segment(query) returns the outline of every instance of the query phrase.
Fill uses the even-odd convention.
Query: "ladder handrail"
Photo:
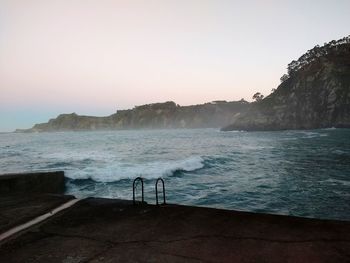
[[[160,180],[162,182],[163,192],[163,205],[167,204],[166,203],[165,187],[164,180],[162,178],[158,178],[156,181],[155,185],[156,195],[156,204],[159,205],[158,196],[158,184]]]
[[[141,198],[142,196],[142,203],[144,203],[144,184],[143,179],[142,177],[138,177],[134,179],[133,184],[133,203],[135,206],[136,202],[135,197],[135,193],[136,185],[135,187],[136,182],[140,180],[141,181],[142,193]]]

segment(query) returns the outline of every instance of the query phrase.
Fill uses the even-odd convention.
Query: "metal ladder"
[[[156,205],[159,205],[158,196],[158,184],[160,180],[162,182],[162,186],[163,192],[162,190],[163,196],[163,201],[162,205],[165,205],[166,203],[165,187],[164,180],[162,178],[158,178],[156,181],[155,185],[156,195]]]
[[[157,206],[161,205],[165,205],[166,203],[165,184],[163,179],[162,178],[158,178],[156,181],[155,185],[156,197],[156,204]],[[138,177],[134,179],[133,184],[133,203],[135,206],[137,202],[136,199],[136,192],[137,182],[140,181],[141,183],[141,204],[144,204],[144,182],[142,177]],[[158,192],[158,185],[160,181],[162,184],[163,203],[161,204],[159,203]]]
[[[141,181],[142,193],[141,197],[142,199],[142,203],[141,201],[142,205],[144,202],[144,184],[143,179],[142,177],[138,177],[134,179],[133,184],[133,202],[134,206],[136,203],[135,194],[136,188],[137,184],[136,186],[137,181]]]

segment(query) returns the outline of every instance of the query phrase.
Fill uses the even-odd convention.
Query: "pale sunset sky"
[[[72,113],[101,116],[113,114],[117,109],[131,108],[137,105],[172,100],[181,105],[197,104],[217,100],[251,100],[252,95],[258,91],[267,96],[280,82],[279,78],[285,73],[288,63],[316,45],[350,35],[350,0],[296,0],[292,1],[270,0],[223,1],[217,0],[138,1],[128,0],[0,0],[0,131],[12,131],[16,128],[28,128],[39,122],[45,122],[61,113]]]

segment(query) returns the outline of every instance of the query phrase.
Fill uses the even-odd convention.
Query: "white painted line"
[[[41,222],[61,211],[68,208],[72,206],[79,201],[81,200],[79,199],[74,199],[69,201],[54,209],[47,213],[37,217],[21,225],[15,227],[5,232],[0,234],[0,242],[9,237],[23,230]]]

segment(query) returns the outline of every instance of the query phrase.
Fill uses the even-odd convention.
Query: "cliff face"
[[[48,123],[36,124],[33,128],[26,130],[17,130],[21,132],[30,132],[80,130],[115,129],[136,129],[141,128],[146,129],[169,128],[210,128],[225,127],[221,130],[273,130],[296,129],[310,129],[332,127],[350,127],[350,36],[336,41],[332,41],[321,47],[317,46],[307,52],[296,61],[292,61],[288,66],[288,73],[281,78],[282,82],[274,92],[259,102],[249,103],[245,101],[230,102],[220,101],[198,105],[181,107],[173,102],[158,103],[138,106],[133,109],[119,111],[115,114],[105,117],[81,116],[74,114],[62,114],[55,119],[51,119]]]
[[[105,117],[81,116],[74,113],[70,114],[62,114],[46,123],[36,124],[31,129],[25,130],[16,130],[19,132],[33,132],[56,131],[81,130],[118,129],[146,129],[169,128],[219,128],[225,125],[232,123],[238,115],[246,111],[249,107],[249,103],[245,101],[229,102],[221,101],[198,105],[188,106],[181,106],[177,105],[173,102],[158,103],[139,106],[129,110],[122,110],[112,115]]]
[[[102,117],[84,116],[80,116],[74,113],[70,114],[62,114],[58,116],[58,117],[54,119],[50,119],[48,123],[35,124],[32,129],[24,130],[15,130],[18,132],[33,132],[54,131],[80,130],[90,130],[103,129],[107,129],[112,126],[112,121],[111,117]]]
[[[295,71],[290,72],[290,76],[283,81],[276,90],[276,91],[261,101],[252,103],[248,111],[241,115],[230,125],[223,128],[222,130],[273,130],[296,129],[310,129],[332,127],[350,127],[350,43],[343,43],[343,44],[331,47],[327,50],[326,54],[316,56],[307,64]]]

